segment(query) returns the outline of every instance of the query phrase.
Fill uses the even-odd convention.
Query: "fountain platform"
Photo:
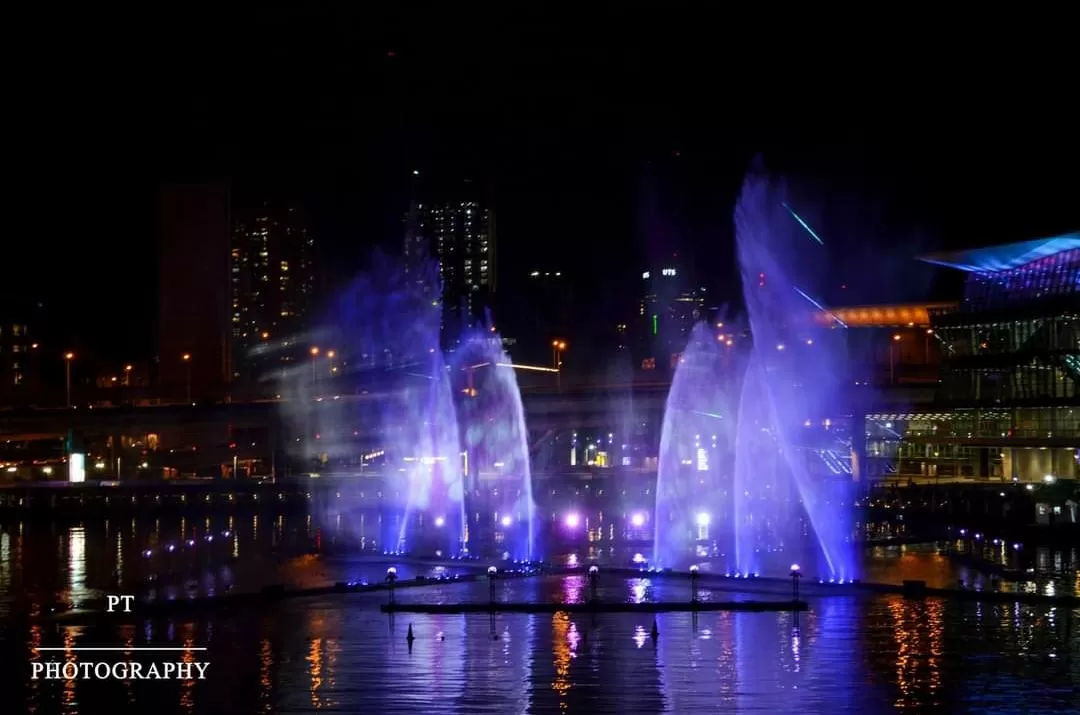
[[[480,613],[492,614],[503,613],[552,614],[560,612],[579,614],[644,613],[652,614],[670,612],[777,612],[808,611],[806,601],[724,601],[644,602],[633,603],[601,602],[552,603],[539,602],[449,603],[428,604],[416,603],[384,603],[379,609],[384,613],[444,614],[449,615]]]

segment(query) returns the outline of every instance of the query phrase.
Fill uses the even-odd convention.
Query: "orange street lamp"
[[[130,386],[130,376],[133,366],[129,364],[124,366],[124,386]]]
[[[191,404],[191,363],[192,357],[190,353],[183,353],[181,359],[185,366],[185,393],[187,402]]]
[[[557,371],[556,375],[557,383],[557,389],[561,389],[561,353],[566,350],[567,344],[564,340],[556,339],[552,341],[553,355],[553,368]]]
[[[895,350],[898,342],[902,339],[900,334],[893,334],[893,342],[890,346],[889,354],[890,362],[890,384],[895,384],[895,363],[896,359]]]
[[[310,353],[312,360],[312,364],[313,382],[317,382],[318,373],[317,362],[317,358],[320,352],[319,346],[312,346],[310,349]]]
[[[66,400],[68,409],[72,408],[71,389],[71,364],[75,356],[73,352],[67,352],[64,356],[65,362],[66,384]]]

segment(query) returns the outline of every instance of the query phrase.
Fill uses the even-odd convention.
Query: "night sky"
[[[7,295],[40,295],[64,319],[62,339],[106,358],[150,357],[156,310],[153,199],[162,180],[215,178],[288,190],[308,199],[317,236],[338,283],[361,268],[374,245],[395,249],[401,240],[400,211],[411,170],[451,180],[467,177],[495,185],[499,218],[499,268],[501,279],[536,268],[562,269],[580,278],[582,301],[606,319],[634,296],[619,289],[676,235],[719,291],[735,294],[730,212],[744,171],[756,153],[819,191],[863,208],[830,223],[833,239],[866,256],[899,263],[920,249],[1021,240],[1080,228],[1077,132],[1068,115],[1066,44],[1040,43],[1040,54],[1016,55],[1003,44],[964,45],[953,38],[858,42],[772,27],[680,13],[667,17],[448,14],[398,9],[379,15],[365,9],[331,15],[313,11],[199,14],[190,9],[148,20],[137,33],[102,15],[48,34],[49,44],[63,47],[64,69],[50,78],[28,72],[13,84],[16,130],[8,135],[9,170],[17,183],[8,235]]]

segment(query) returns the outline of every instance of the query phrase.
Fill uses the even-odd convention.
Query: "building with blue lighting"
[[[931,329],[942,350],[940,382],[932,409],[867,417],[870,453],[893,458],[898,474],[932,477],[970,477],[983,480],[1051,482],[1080,475],[1077,457],[1080,444],[1080,232],[1058,237],[924,258],[928,262],[968,273],[961,303],[931,311]]]

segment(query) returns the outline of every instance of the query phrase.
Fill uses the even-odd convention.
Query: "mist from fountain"
[[[503,349],[501,338],[493,327],[479,327],[466,332],[455,351],[451,363],[456,376],[457,414],[462,433],[460,442],[467,467],[467,477],[479,482],[496,482],[497,488],[491,492],[492,503],[485,505],[493,520],[493,530],[502,534],[501,541],[508,555],[515,560],[537,560],[540,555],[536,531],[536,508],[533,494],[528,438],[521,395],[512,361]]]
[[[820,572],[839,579],[854,577],[854,549],[850,540],[852,481],[828,480],[812,473],[810,466],[818,457],[814,440],[837,416],[842,387],[841,374],[846,365],[844,330],[813,319],[815,311],[806,298],[808,289],[829,279],[827,257],[820,242],[810,242],[787,210],[787,191],[784,183],[770,178],[759,160],[747,175],[735,211],[736,243],[748,320],[753,337],[753,347],[742,385],[737,449],[746,453],[736,455],[735,490],[740,496],[737,503],[736,552],[740,570],[753,572],[762,567],[762,553],[780,549],[795,553],[803,540],[803,513],[816,541]]]
[[[442,322],[437,263],[415,266],[407,271],[393,261],[376,256],[375,269],[356,278],[338,297],[324,323],[332,327],[282,340],[282,364],[292,365],[278,380],[287,424],[296,435],[290,456],[307,464],[314,477],[334,475],[335,485],[326,502],[312,505],[321,519],[341,521],[362,547],[398,553],[453,555],[466,552],[478,555],[485,549],[520,561],[540,558],[527,431],[516,371],[494,327],[468,328],[446,353],[440,345]]]
[[[465,542],[463,475],[459,431],[451,377],[440,348],[441,305],[430,298],[438,292],[423,287],[439,285],[435,263],[405,271],[393,261],[377,255],[375,269],[358,277],[338,296],[324,322],[329,326],[306,336],[293,336],[283,343],[310,352],[310,359],[301,359],[278,381],[288,424],[297,435],[292,456],[308,462],[314,471],[382,472],[382,491],[387,492],[378,519],[378,536],[373,535],[357,508],[374,485],[368,478],[342,478],[323,518],[346,518],[359,543],[380,543],[383,550],[406,551],[416,547],[414,536],[423,533],[433,549],[455,554]],[[341,390],[355,399],[341,401]],[[379,454],[373,469],[370,454]]]

